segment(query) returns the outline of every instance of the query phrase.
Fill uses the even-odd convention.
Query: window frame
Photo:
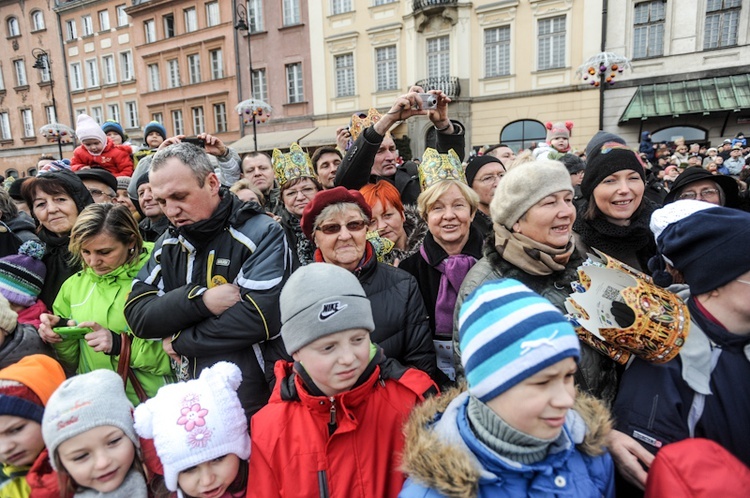
[[[93,36],[94,32],[92,16],[87,14],[81,17],[82,27],[82,37]]]
[[[740,25],[742,10],[742,0],[707,0],[705,14],[703,38],[704,36],[703,50],[711,50],[737,46],[739,42]],[[718,19],[716,28],[717,34],[715,44],[709,34],[710,20],[714,18]],[[719,1],[721,6],[710,11],[711,4]],[[727,22],[731,22],[734,21],[734,31],[731,30],[731,26],[727,27]],[[729,36],[729,40],[724,40],[725,35]],[[727,6],[727,2],[737,2]]]
[[[263,101],[268,101],[268,94],[267,73],[266,68],[255,68],[252,73],[251,90],[252,98]]]
[[[181,85],[180,79],[181,75],[180,76],[179,60],[176,58],[166,60],[167,64],[167,76],[168,82],[167,89],[179,88]]]
[[[66,31],[66,41],[71,41],[77,39],[77,29],[75,19],[69,19],[65,21]]]
[[[248,0],[246,6],[248,14],[248,23],[251,33],[261,32],[264,30],[263,13],[263,0]]]
[[[287,96],[287,104],[295,104],[304,102],[304,82],[301,62],[285,64]]]
[[[445,78],[450,77],[450,60],[451,56],[450,43],[450,35],[445,35],[429,38],[425,41],[426,55],[426,73],[429,78]],[[441,46],[444,40],[446,46]],[[435,45],[431,49],[431,44]]]
[[[7,37],[12,38],[21,36],[20,26],[20,22],[16,16],[10,16],[6,21],[6,28],[8,33]]]
[[[483,33],[484,45],[484,77],[488,78],[508,76],[511,74],[511,58],[512,28],[508,23],[504,25],[495,26],[484,29]],[[492,40],[488,40],[488,35],[493,32],[498,33]],[[490,62],[493,62],[492,66],[497,68],[492,72]]]
[[[201,72],[200,55],[201,54],[197,53],[187,55],[188,71],[189,80],[189,84],[197,84],[202,82],[201,77]]]
[[[83,68],[80,62],[71,62],[69,68],[70,66],[71,84],[71,91],[79,91],[84,89],[84,77]],[[78,79],[80,81],[75,81]]]
[[[356,92],[355,81],[355,73],[354,54],[351,52],[347,53],[334,55],[334,71],[335,93],[336,98],[355,96]]]
[[[347,13],[353,11],[353,5],[351,0],[331,0],[329,5],[330,9],[330,13],[332,16]]]
[[[654,57],[659,57],[664,55],[664,39],[666,20],[666,0],[648,0],[635,3],[633,7],[633,32],[632,59],[644,59]],[[639,7],[647,7],[647,13],[646,18],[643,22],[639,18]],[[652,7],[661,3],[662,12],[661,10],[662,17],[658,19],[653,18],[659,14]],[[652,43],[652,38],[658,34],[661,39],[661,44]],[[641,47],[640,41],[643,37],[639,34],[642,30],[645,34],[645,47]]]
[[[41,31],[46,29],[46,23],[43,11],[37,9],[32,12],[31,15],[32,32]],[[39,18],[41,20],[41,24],[38,23]]]
[[[566,59],[567,55],[567,14],[553,16],[537,20],[537,70],[541,71],[559,69],[565,68],[567,63]],[[545,44],[549,50],[549,54],[544,61],[542,52]],[[549,23],[549,33],[542,33],[542,25]],[[563,31],[554,31],[561,23]],[[562,54],[558,54],[561,46]],[[556,20],[561,22],[556,25]],[[561,37],[562,41],[561,45],[559,43]]]
[[[99,72],[98,60],[94,58],[95,59],[86,59],[84,62],[86,80],[87,88],[92,88],[100,86]]]
[[[299,0],[282,0],[282,26],[292,26],[297,25],[301,23],[301,19],[300,4]]]
[[[125,129],[136,129],[140,128],[139,122],[138,111],[138,106],[136,101],[126,101],[125,104],[126,124]]]
[[[117,21],[117,27],[128,26],[130,23],[128,19],[129,17],[125,9],[127,8],[127,4],[123,4],[115,6]]]
[[[55,111],[55,107],[52,105],[47,105],[49,106],[44,106],[45,112],[46,122],[49,124],[53,124],[57,123],[57,117]]]
[[[133,57],[131,50],[127,50],[119,53],[120,65],[120,70],[121,82],[126,82],[133,81],[135,78]]]
[[[206,130],[205,117],[205,112],[203,106],[199,106],[191,107],[191,112],[192,124],[194,135],[204,134]]]
[[[25,109],[21,109],[21,120],[23,128],[23,138],[35,138],[35,130],[33,116],[33,111],[30,107]]]
[[[149,91],[161,91],[160,71],[159,63],[152,63],[147,65],[147,73],[148,77]],[[153,79],[155,75],[156,79]]]
[[[180,135],[184,134],[184,120],[183,116],[182,109],[175,109],[170,112],[172,120],[172,125],[175,135]]]
[[[92,106],[91,109],[91,115],[90,115],[94,120],[96,122],[100,125],[104,122],[104,115],[103,108],[100,106]]]
[[[397,90],[399,88],[398,81],[398,50],[396,44],[380,47],[375,47],[376,83],[376,91],[380,92]],[[381,58],[379,54],[384,52],[392,50],[393,58],[387,57],[391,54],[385,53],[385,57]],[[386,83],[381,85],[381,80]]]
[[[108,31],[111,29],[111,25],[109,17],[109,13],[107,9],[105,9],[98,12],[98,17],[100,29],[100,32]]]
[[[226,133],[228,129],[228,123],[226,109],[226,103],[214,103],[213,108],[215,131],[217,133]]]
[[[157,38],[155,26],[155,21],[152,17],[152,19],[143,20],[145,43],[147,44],[156,42]]]
[[[12,135],[12,130],[9,117],[9,112],[5,111],[0,112],[0,140],[8,141],[9,140],[13,140]]]
[[[29,85],[28,78],[25,67],[25,63],[24,59],[14,59],[13,62],[14,69],[16,80],[16,87],[21,87]]]
[[[115,102],[116,103],[107,103],[107,119],[114,121],[121,124],[121,116],[120,112],[119,103]]]
[[[211,69],[211,80],[216,80],[224,78],[223,54],[223,50],[220,48],[217,48],[209,50],[209,58]]]
[[[194,6],[187,8],[183,9],[183,17],[185,29],[185,33],[194,32],[198,30],[198,23],[197,12],[196,8]]]
[[[221,24],[221,17],[220,6],[218,0],[214,0],[206,3],[205,2],[206,23],[206,27],[213,27]],[[211,11],[215,9],[215,14]]]
[[[115,84],[118,82],[117,77],[116,63],[115,62],[114,54],[106,54],[102,56],[102,67],[104,78],[104,84],[109,85]]]
[[[174,13],[169,13],[162,16],[162,21],[164,33],[164,38],[166,39],[173,38],[176,34],[176,29],[174,17]]]

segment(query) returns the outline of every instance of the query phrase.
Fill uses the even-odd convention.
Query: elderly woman
[[[518,280],[547,299],[565,314],[564,302],[572,291],[570,283],[577,280],[577,269],[584,260],[576,250],[573,241],[573,225],[576,218],[576,212],[573,202],[574,191],[568,170],[558,161],[544,160],[523,163],[511,168],[499,185],[491,205],[494,233],[493,243],[485,245],[484,256],[469,272],[459,292],[456,311],[473,291],[485,282],[502,278],[512,278]],[[609,402],[614,398],[616,383],[612,362],[582,343],[577,383],[581,389]],[[456,314],[453,333],[455,351],[454,360],[458,369],[461,365]]]
[[[655,242],[649,228],[650,215],[658,206],[644,196],[645,188],[645,173],[643,164],[638,154],[619,141],[608,141],[592,147],[581,189],[584,200],[578,211],[578,215],[573,227],[576,237],[576,247],[583,256],[595,248],[641,271],[648,271],[647,262],[656,252]]]
[[[262,207],[265,205],[265,197],[259,189],[248,180],[243,178],[235,182],[230,188],[230,192],[234,193],[239,199],[245,202],[255,202]]]
[[[366,238],[366,230],[371,218],[371,209],[359,192],[341,187],[320,191],[305,208],[300,224],[305,236],[315,244],[315,261],[333,264],[355,273],[372,306],[376,329],[371,336],[373,341],[382,347],[386,355],[405,365],[416,367],[435,378],[437,371],[435,355],[427,322],[427,316],[417,284],[413,277],[402,270],[377,261],[373,248]]]
[[[21,192],[34,217],[39,223],[38,233],[40,240],[46,244],[46,251],[43,260],[47,269],[47,275],[39,297],[47,306],[51,307],[60,288],[66,279],[81,269],[80,263],[70,264],[71,254],[68,249],[69,236],[79,214],[86,206],[93,203],[93,198],[80,178],[72,172],[62,170],[43,174],[25,181]]]
[[[427,224],[419,215],[417,208],[411,205],[403,206],[398,188],[385,180],[381,180],[376,183],[366,185],[359,190],[372,211],[369,229],[390,240],[394,243],[394,247],[386,256],[386,262],[396,265],[418,251],[427,232]]]
[[[39,335],[55,349],[62,363],[78,373],[84,373],[97,369],[118,370],[118,362],[125,339],[131,343],[130,367],[147,395],[154,396],[159,388],[173,379],[170,361],[160,342],[141,339],[132,335],[124,316],[124,306],[134,278],[149,256],[149,252],[153,245],[142,241],[137,223],[126,206],[104,203],[91,205],[82,211],[72,229],[70,237],[70,251],[77,262],[83,266],[83,270],[68,278],[63,284],[52,306],[53,314],[42,314]],[[83,338],[58,335],[52,328],[66,325],[75,325],[92,329]],[[129,399],[136,405],[139,400],[131,381],[126,388]]]

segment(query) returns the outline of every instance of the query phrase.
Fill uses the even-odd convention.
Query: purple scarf
[[[466,275],[476,262],[475,257],[465,254],[449,256],[433,267],[441,273],[437,299],[435,307],[435,335],[441,337],[453,337],[453,315],[459,289]],[[423,245],[419,250],[426,263],[431,264]]]

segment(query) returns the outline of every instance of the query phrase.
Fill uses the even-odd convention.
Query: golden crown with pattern
[[[297,143],[293,143],[290,147],[290,153],[284,154],[278,149],[273,149],[272,162],[275,177],[281,187],[292,180],[305,177],[312,178],[316,177],[314,169],[310,158]]]
[[[449,150],[447,154],[441,154],[436,150],[431,148],[427,148],[424,153],[418,169],[420,185],[423,191],[440,181],[445,180],[457,180],[466,183],[466,179],[465,172],[460,159],[453,149]]]
[[[361,118],[359,114],[352,115],[350,128],[349,131],[354,142],[364,130],[374,124],[381,118],[381,114],[374,108],[370,108],[366,116]]]

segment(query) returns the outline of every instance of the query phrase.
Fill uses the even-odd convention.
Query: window
[[[164,16],[163,15],[164,33],[165,38],[170,38],[175,36],[175,29],[174,18],[173,14],[169,14]]]
[[[2,66],[0,66],[0,91],[4,91],[5,89],[4,81],[4,77],[2,69]]]
[[[634,14],[633,58],[643,58],[663,55],[663,43],[665,19],[665,2],[661,0],[642,2],[635,5]]]
[[[83,89],[83,75],[80,63],[76,62],[70,64],[70,72],[71,90],[75,91]]]
[[[184,129],[182,111],[180,110],[171,110],[172,122],[173,129],[175,135],[180,135],[184,134]]]
[[[185,32],[192,32],[197,30],[197,17],[196,10],[193,6],[193,8],[189,8],[184,10]]]
[[[283,16],[283,25],[286,26],[298,24],[300,23],[300,9],[299,0],[282,0]]]
[[[353,96],[355,93],[354,70],[353,54],[352,53],[335,56],[335,63],[336,97]]]
[[[551,18],[538,20],[538,70],[565,67],[565,41],[566,33],[565,29],[566,16],[559,16]]]
[[[139,125],[137,103],[133,101],[125,102],[125,113],[126,111],[125,120],[125,127],[129,129],[139,128]]]
[[[188,63],[190,84],[195,84],[201,82],[200,58],[199,54],[192,54],[187,57]]]
[[[120,52],[120,65],[121,81],[128,81],[133,80],[134,76],[133,69],[133,64],[132,53],[129,51],[125,52]]]
[[[74,40],[77,38],[77,34],[75,20],[67,20],[66,22],[65,20],[66,32],[66,39],[67,41]]]
[[[45,113],[47,121],[48,124],[52,124],[57,123],[56,115],[54,106],[45,106]]]
[[[5,140],[12,140],[11,130],[9,118],[9,112],[2,112],[0,115],[0,139]]]
[[[120,115],[119,104],[115,103],[116,104],[107,104],[107,119],[115,121],[120,123]]]
[[[104,121],[102,109],[100,106],[96,106],[91,108],[91,116],[95,121],[100,124]]]
[[[156,36],[155,23],[153,19],[144,21],[145,43],[152,43],[156,41]]]
[[[167,60],[168,68],[168,88],[175,88],[180,86],[180,81],[179,64],[177,59],[173,59],[168,61]]]
[[[297,103],[302,102],[304,98],[303,93],[303,80],[301,63],[295,63],[286,65],[287,95],[287,99],[288,103]]]
[[[448,77],[450,74],[450,48],[448,35],[436,38],[427,39],[427,69],[428,77]]]
[[[42,11],[37,10],[32,13],[31,17],[32,21],[32,30],[35,31],[44,30],[45,26],[44,15]]]
[[[490,77],[510,75],[510,26],[503,26],[484,30],[484,35],[485,77]]]
[[[398,88],[397,54],[395,45],[391,46],[381,47],[375,49],[376,57],[377,91],[381,91],[394,90]]]
[[[96,59],[93,59],[85,61],[87,84],[88,87],[98,87],[99,85],[98,65]]]
[[[373,5],[375,6],[382,5],[386,4],[393,3],[398,0],[374,0]]]
[[[154,63],[147,66],[148,75],[149,91],[157,91],[161,89],[160,80],[159,65]]]
[[[258,69],[253,71],[252,76],[252,98],[264,101],[268,101],[268,91],[266,75],[266,69]]]
[[[90,15],[82,16],[82,36],[88,36],[93,35],[94,32],[93,27],[93,23],[92,19]]]
[[[100,31],[106,31],[110,30],[110,25],[109,14],[107,10],[103,10],[98,12]]]
[[[35,137],[35,131],[34,127],[32,109],[23,109],[21,112],[22,116],[22,120],[24,129],[24,137]]]
[[[16,75],[16,86],[20,87],[28,85],[25,68],[25,64],[23,60],[18,59],[13,61],[14,66]]]
[[[191,110],[192,113],[193,129],[194,134],[197,135],[205,132],[205,120],[203,106],[193,107]]]
[[[351,0],[331,0],[331,14],[334,15],[352,11]]]
[[[211,66],[211,78],[215,80],[215,79],[219,79],[224,77],[223,70],[223,55],[221,49],[215,49],[209,51],[210,62]]]
[[[163,117],[162,113],[158,112],[160,113],[153,113],[150,120],[158,122],[163,125],[164,121],[163,122]]]
[[[227,131],[227,124],[226,103],[221,103],[219,104],[214,104],[213,108],[215,127],[215,132],[219,133],[223,133]]]
[[[51,81],[51,77],[50,68],[48,63],[45,63],[43,68],[39,69],[40,77],[40,81],[44,83],[50,82]]]
[[[737,45],[738,24],[742,0],[707,0],[707,4],[704,40],[704,49],[716,48]]]
[[[116,10],[117,20],[118,27],[125,26],[129,24],[128,16],[125,10],[127,5],[123,4],[116,6]]]
[[[534,120],[523,120],[513,122],[505,126],[502,131],[500,137],[500,142],[505,144],[515,151],[517,151],[523,148],[528,148],[532,142],[543,142],[546,138],[546,129],[542,123]]]
[[[8,37],[13,37],[20,36],[20,29],[18,19],[15,17],[9,17],[7,23]]]
[[[249,0],[247,4],[247,8],[249,21],[250,32],[256,32],[263,31],[263,15],[262,0]]]
[[[83,114],[86,114],[87,112],[85,108],[78,108],[80,109],[76,109],[75,114],[76,112],[76,116]]]
[[[213,1],[205,4],[206,11],[207,27],[215,26],[220,24],[220,14],[218,1]]]
[[[117,82],[117,78],[116,74],[114,56],[112,55],[107,55],[102,57],[102,63],[105,81],[105,84],[113,84]]]
[[[652,134],[652,139],[654,143],[669,142],[673,142],[678,137],[684,138],[687,143],[696,142],[705,142],[708,138],[706,130],[691,126],[675,126],[661,129]]]

